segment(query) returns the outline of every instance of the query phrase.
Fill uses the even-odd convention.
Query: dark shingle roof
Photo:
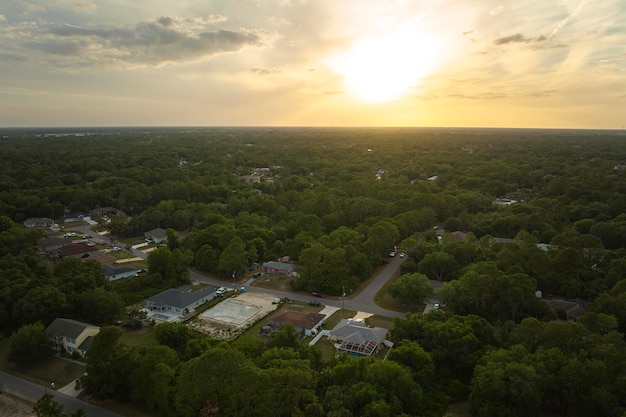
[[[63,336],[75,339],[87,328],[97,328],[97,326],[81,322],[75,320],[60,318],[56,318],[46,329],[47,332],[52,334],[56,336]]]
[[[184,308],[215,292],[214,287],[205,287],[193,292],[188,288],[183,288],[169,289],[147,299],[147,301],[152,302],[158,306],[169,306],[181,308]]]
[[[145,235],[151,236],[157,238],[166,238],[167,236],[167,231],[161,228],[156,228],[145,233]]]
[[[120,266],[106,265],[102,265],[102,269],[105,276],[106,277],[108,277],[127,272],[137,272],[137,269],[132,267],[126,266]]]
[[[89,349],[93,342],[94,338],[93,336],[88,336],[78,348],[78,349],[86,352]]]

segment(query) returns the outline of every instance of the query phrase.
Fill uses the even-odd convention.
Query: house
[[[89,214],[91,219],[99,219],[103,218],[105,219],[111,216],[118,215],[124,215],[124,212],[113,207],[98,207],[92,210],[91,210]]]
[[[261,268],[263,272],[267,273],[274,274],[282,275],[290,277],[294,276],[298,276],[296,270],[298,266],[292,263],[275,261],[270,261],[262,264]]]
[[[284,310],[272,318],[268,323],[274,327],[278,327],[284,324],[293,324],[298,332],[303,336],[314,336],[319,330],[319,328],[325,324],[325,315],[318,313],[308,312],[310,313],[288,310]]]
[[[548,299],[550,300],[545,300],[550,307],[556,312],[562,311],[565,315],[565,318],[569,321],[576,321],[583,315],[587,312],[587,308],[582,304],[582,302],[562,300],[563,299]]]
[[[79,222],[91,220],[91,218],[89,214],[81,212],[77,212],[66,215],[63,220],[64,223],[77,222]]]
[[[40,241],[38,245],[40,253],[48,254],[52,254],[64,246],[72,244],[72,239],[68,238],[47,238]]]
[[[25,227],[29,228],[36,227],[51,227],[55,224],[54,223],[53,219],[47,218],[43,217],[45,218],[30,218],[26,219],[23,223]]]
[[[215,290],[213,287],[209,286],[193,291],[187,287],[171,289],[166,290],[146,300],[146,309],[148,313],[148,317],[163,321],[174,321],[191,312],[197,307],[214,298]]]
[[[157,228],[150,231],[144,233],[144,234],[146,241],[159,244],[167,241],[167,231],[161,228]]]
[[[94,337],[100,331],[100,327],[74,320],[61,318],[57,318],[46,328],[46,332],[50,334],[53,342],[53,349],[59,352],[66,352],[71,353],[76,352],[84,357],[92,343]]]
[[[68,245],[63,246],[56,250],[56,253],[61,257],[72,257],[81,256],[90,252],[96,251],[97,249],[96,247],[85,242],[78,242],[76,243],[72,243]]]
[[[134,268],[127,266],[102,265],[103,274],[109,281],[113,281],[125,278],[134,277],[138,275],[138,270]]]
[[[383,345],[388,331],[387,329],[377,327],[373,328],[368,327],[364,322],[348,319],[342,319],[335,328],[330,331],[329,336],[329,340],[334,343],[338,353],[346,353],[357,356],[372,356],[376,354]]]

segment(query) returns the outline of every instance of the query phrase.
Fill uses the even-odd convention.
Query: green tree
[[[504,351],[498,351],[487,355],[483,360],[483,364],[477,366],[475,370],[471,385],[470,402],[470,408],[476,417],[506,416],[539,416],[542,404],[541,378],[532,366],[510,358],[506,360],[499,360],[498,356],[503,356]]]
[[[108,291],[100,287],[98,288],[90,289],[82,293],[78,298],[78,309],[80,316],[88,322],[92,323],[109,324],[122,317],[123,313],[123,303],[121,297],[116,293],[112,291]]]
[[[234,237],[230,242],[223,250],[219,257],[218,266],[218,272],[223,276],[239,276],[245,272],[247,263],[245,247],[243,240],[238,237]]]
[[[67,297],[58,289],[52,285],[44,284],[30,289],[21,299],[16,301],[14,305],[12,315],[16,321],[23,323],[33,323],[37,321],[48,324],[52,322],[57,317],[62,316],[64,311],[68,308]]]
[[[42,324],[39,322],[31,324],[28,324],[21,327],[9,338],[9,350],[7,356],[8,360],[22,367],[38,363],[52,355],[52,343]]]
[[[392,296],[403,304],[410,305],[421,304],[434,292],[428,281],[428,277],[422,274],[415,273],[413,274],[407,274],[403,275],[393,282],[389,289]]]
[[[130,387],[129,376],[132,370],[131,361],[128,348],[119,341],[124,331],[115,326],[104,326],[96,336],[87,354],[87,361],[86,374],[83,378],[82,383],[88,393],[99,399],[110,398],[115,398],[119,400],[128,400],[131,391]]]
[[[444,281],[450,279],[454,273],[460,268],[454,256],[442,251],[437,251],[428,254],[418,263],[417,267],[420,272],[426,275],[431,279],[440,281]]]

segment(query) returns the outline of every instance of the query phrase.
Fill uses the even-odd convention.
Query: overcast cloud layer
[[[621,129],[626,122],[626,5],[623,0],[528,0],[521,2],[481,0],[388,0],[242,0],[238,1],[162,0],[140,1],[110,0],[5,0],[0,7],[0,126],[217,125],[464,126],[600,128]],[[380,102],[363,100],[355,90],[377,84],[383,91],[402,67],[412,72],[400,74],[410,81],[394,99]]]

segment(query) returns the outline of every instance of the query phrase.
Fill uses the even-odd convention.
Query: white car
[[[400,258],[405,258],[406,256],[406,254],[405,253],[401,253],[399,254]]]
[[[435,303],[434,305],[434,309],[439,309],[440,305],[439,303]]]
[[[395,257],[396,253],[393,251],[389,253],[390,258],[391,257]]]

